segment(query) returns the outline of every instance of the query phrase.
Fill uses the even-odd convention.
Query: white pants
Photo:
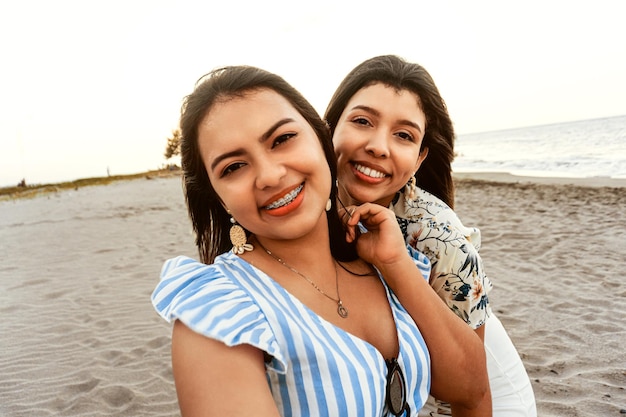
[[[519,355],[516,349],[499,319],[492,313],[485,323],[485,343],[486,359],[493,405],[493,417],[536,417],[537,415],[535,399],[530,380]],[[430,396],[425,406],[419,411],[419,416],[430,416],[435,417],[452,415],[448,404],[438,402]]]

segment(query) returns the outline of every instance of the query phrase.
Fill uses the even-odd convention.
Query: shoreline
[[[478,181],[492,183],[515,184],[563,185],[569,185],[586,188],[606,187],[613,188],[626,188],[626,179],[605,177],[581,177],[577,178],[571,177],[520,176],[505,172],[453,172],[453,179],[461,181]]]

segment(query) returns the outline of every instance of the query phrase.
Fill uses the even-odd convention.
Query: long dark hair
[[[363,62],[356,67],[344,78],[331,99],[326,111],[325,118],[328,123],[333,135],[340,117],[353,95],[363,88],[377,83],[381,83],[398,90],[407,90],[417,95],[426,118],[426,131],[421,145],[429,149],[428,155],[419,168],[419,174],[414,175],[419,178],[418,185],[441,199],[453,209],[454,203],[454,188],[451,164],[454,157],[454,129],[446,105],[429,73],[420,65],[407,62],[398,56],[390,55],[373,57]]]
[[[230,219],[210,181],[199,151],[198,138],[198,126],[217,101],[242,96],[251,91],[262,89],[272,90],[284,97],[299,112],[315,131],[325,154],[333,181],[330,196],[333,206],[327,213],[331,250],[334,257],[339,260],[346,261],[357,259],[354,245],[346,243],[344,226],[339,217],[335,203],[337,196],[336,180],[337,176],[336,159],[328,127],[308,101],[294,88],[279,76],[261,69],[249,66],[231,66],[214,70],[199,79],[193,92],[184,99],[181,111],[180,125],[181,133],[181,160],[183,172],[183,183],[187,206],[196,238],[196,243],[201,261],[208,264],[213,262],[216,256],[229,250],[232,246],[229,239]]]

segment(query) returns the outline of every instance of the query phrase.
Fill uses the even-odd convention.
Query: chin
[[[358,204],[362,204],[368,202],[373,202],[377,201],[382,197],[378,195],[371,192],[371,189],[368,193],[368,191],[362,192],[358,192],[354,194],[351,194],[354,200],[358,202]]]

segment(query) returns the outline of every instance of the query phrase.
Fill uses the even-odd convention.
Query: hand
[[[371,203],[366,203],[360,206],[349,206],[339,212],[348,228],[346,236],[348,242],[356,241],[357,252],[361,258],[379,268],[386,265],[392,264],[409,257],[402,234],[393,212],[385,207]],[[367,229],[367,233],[362,233],[359,229],[359,221]]]

